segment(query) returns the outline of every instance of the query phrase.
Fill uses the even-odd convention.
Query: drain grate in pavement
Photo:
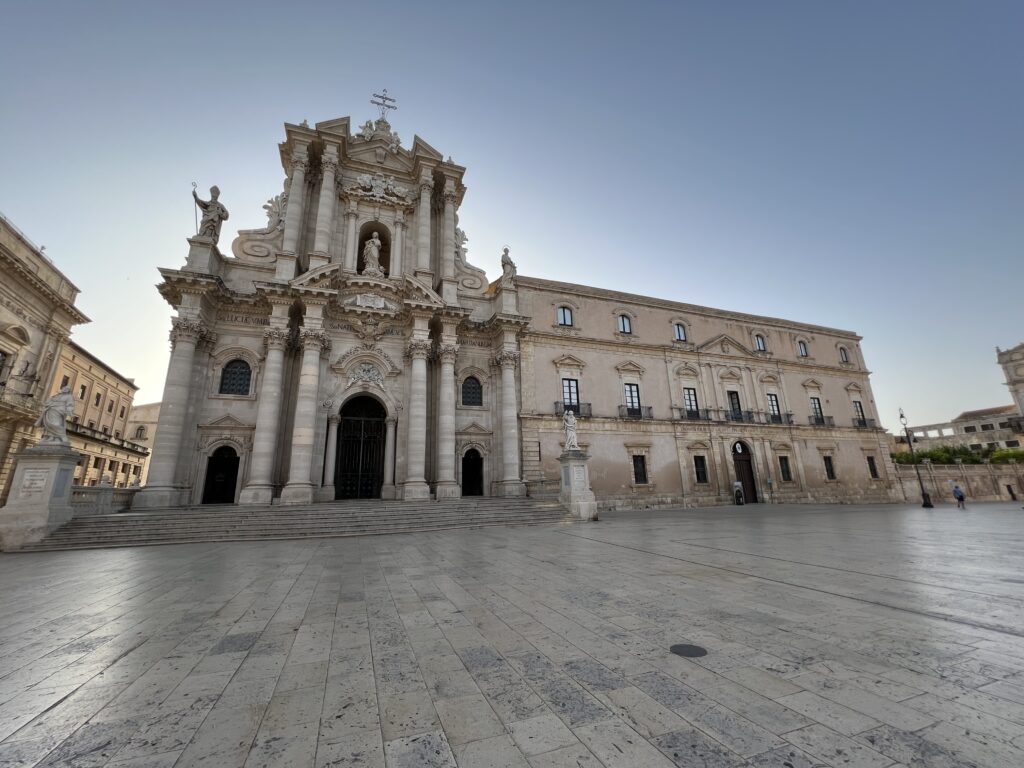
[[[707,655],[707,650],[700,646],[684,644],[677,644],[671,646],[669,650],[674,654],[684,657],[691,658],[702,657]]]

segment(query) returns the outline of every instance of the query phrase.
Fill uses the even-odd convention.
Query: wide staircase
[[[556,501],[528,499],[464,498],[455,500],[412,502],[371,500],[359,500],[292,506],[257,506],[213,505],[159,509],[75,518],[39,543],[25,546],[21,551],[41,551],[190,543],[366,536],[384,534],[440,531],[452,529],[531,525],[572,522],[572,516]]]

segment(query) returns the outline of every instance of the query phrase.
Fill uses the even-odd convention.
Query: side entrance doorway
[[[335,499],[379,498],[383,479],[386,410],[379,401],[369,396],[358,396],[345,403],[340,414],[335,481]]]
[[[235,495],[238,476],[239,458],[235,450],[228,446],[221,446],[208,458],[206,474],[201,504],[231,504],[235,502]]]
[[[462,479],[462,496],[483,496],[483,459],[478,450],[471,448],[462,457],[461,475]]]
[[[749,447],[743,441],[737,441],[732,449],[736,478],[742,485],[745,503],[759,503],[753,466],[753,458]]]

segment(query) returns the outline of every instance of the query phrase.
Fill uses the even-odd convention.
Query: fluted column
[[[389,277],[400,277],[403,270],[403,261],[404,239],[405,221],[404,212],[399,210],[396,216],[389,268],[388,273]]]
[[[381,499],[392,499],[396,498],[395,477],[395,449],[396,419],[389,416],[386,420],[386,427],[383,482],[381,492]]]
[[[502,397],[500,418],[502,435],[503,474],[499,489],[499,496],[525,496],[525,488],[520,475],[517,396],[515,371],[519,358],[519,353],[504,351],[495,356],[495,363],[501,368],[501,377]]]
[[[316,219],[314,245],[313,250],[310,254],[310,269],[327,263],[329,259],[330,236],[333,217],[335,200],[337,195],[335,180],[338,164],[337,157],[325,154],[321,162],[322,178]]]
[[[239,504],[270,504],[273,497],[273,474],[280,422],[284,356],[288,335],[283,329],[270,329],[264,334],[267,350],[264,363],[258,403],[248,484],[241,491]]]
[[[296,150],[292,157],[292,170],[286,215],[282,249],[285,253],[294,255],[297,249],[302,223],[305,193],[305,175],[308,168],[307,151],[306,146]]]
[[[445,183],[443,196],[444,200],[444,247],[441,259],[441,276],[445,279],[453,279],[455,274],[455,202],[457,197],[455,183],[452,179],[448,179]]]
[[[358,209],[356,200],[349,200],[346,214],[346,239],[343,268],[345,272],[355,273],[357,268],[357,233],[356,229]]]
[[[429,488],[425,480],[427,369],[427,360],[431,345],[428,340],[412,340],[409,345],[409,356],[411,360],[411,371],[408,438],[407,443],[406,479],[404,484],[403,498],[407,500],[429,498]]]
[[[443,344],[437,350],[441,362],[437,409],[436,482],[436,498],[456,498],[462,495],[460,487],[456,482],[455,473],[455,362],[459,346],[452,344]]]
[[[150,460],[146,486],[136,497],[134,506],[143,507],[176,506],[182,503],[182,490],[178,475],[178,458],[181,450],[186,418],[191,394],[191,386],[197,344],[208,332],[204,324],[197,320],[174,318],[170,335],[172,350],[167,372],[157,431]]]
[[[430,236],[431,196],[434,182],[425,174],[420,181],[420,198],[417,212],[418,226],[417,259],[417,271],[430,271]]]
[[[339,414],[332,414],[328,419],[328,426],[326,452],[324,464],[324,476],[320,495],[321,500],[328,501],[335,500],[335,484],[337,449],[337,435],[340,418]]]
[[[303,349],[291,445],[289,476],[288,482],[281,495],[281,503],[310,503],[313,499],[313,483],[311,477],[319,384],[320,360],[321,353],[329,344],[324,332],[317,330],[304,330],[300,336]]]

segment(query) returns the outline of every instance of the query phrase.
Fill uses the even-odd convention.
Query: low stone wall
[[[926,490],[931,496],[934,503],[954,503],[952,492],[954,485],[959,485],[964,491],[968,501],[1006,501],[1016,499],[1024,501],[1024,465],[1014,464],[938,465],[924,462],[919,465],[921,478]],[[895,464],[893,470],[898,494],[907,502],[918,502],[921,497],[920,485],[913,465]]]
[[[133,500],[139,488],[117,488],[107,485],[97,486],[72,486],[71,505],[74,517],[79,517],[102,514],[108,514],[125,511],[131,508]]]

